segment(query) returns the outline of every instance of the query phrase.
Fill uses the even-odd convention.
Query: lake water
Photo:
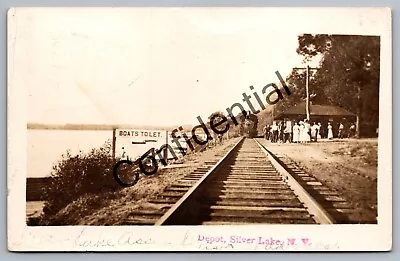
[[[98,131],[76,130],[34,130],[28,129],[28,138],[27,142],[28,146],[27,151],[27,161],[28,159],[27,174],[28,177],[42,177],[49,176],[51,172],[53,164],[60,160],[62,155],[66,153],[67,150],[71,150],[71,154],[76,154],[80,151],[87,152],[94,148],[102,146],[109,138],[110,142],[112,138],[112,131]]]

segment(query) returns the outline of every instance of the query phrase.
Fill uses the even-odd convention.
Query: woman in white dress
[[[311,141],[317,141],[317,133],[318,125],[314,122],[312,126],[311,127]]]
[[[294,143],[298,143],[300,139],[300,128],[298,124],[297,123],[296,121],[293,127],[293,141]]]
[[[310,133],[309,135],[311,127],[310,124],[309,124],[307,119],[305,119],[304,122],[303,137],[304,135],[303,139],[305,143],[306,143],[310,142],[311,138],[310,140]]]
[[[328,128],[327,126],[328,132],[328,139],[333,139],[333,133],[332,126],[329,122],[328,124]]]
[[[300,121],[299,124],[299,141],[300,143],[304,143],[305,142],[304,137],[304,129],[305,127],[303,121]]]

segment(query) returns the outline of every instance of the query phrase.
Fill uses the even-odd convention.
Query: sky
[[[207,118],[212,112],[225,110],[237,101],[242,103],[242,92],[251,94],[250,85],[260,94],[263,87],[272,82],[279,82],[274,72],[278,70],[285,79],[293,67],[304,66],[303,58],[296,53],[298,35],[305,33],[319,33],[374,34],[374,30],[381,31],[380,25],[360,9],[349,11],[342,9],[332,9],[328,12],[313,9],[251,8],[125,8],[71,8],[25,9],[21,8],[12,14],[13,18],[9,24],[9,85],[23,86],[27,91],[27,121],[46,124],[109,124],[164,125],[197,124],[196,116]]]

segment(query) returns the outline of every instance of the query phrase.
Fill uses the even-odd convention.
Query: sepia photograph
[[[10,165],[16,168],[8,174],[9,226],[20,226],[14,234],[18,242],[12,248],[22,250],[128,250],[193,250],[344,250],[391,247],[391,9],[373,8],[211,8],[11,8],[8,13],[8,68]],[[344,240],[341,229],[348,231],[370,231],[364,242],[352,242],[352,236]],[[182,246],[169,242],[166,238],[180,237],[184,233]],[[381,244],[373,247],[368,241],[380,236]],[[157,231],[162,231],[162,244],[156,237]]]

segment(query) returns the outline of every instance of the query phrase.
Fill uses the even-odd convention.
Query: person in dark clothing
[[[284,126],[281,121],[280,123],[279,121],[278,128],[278,141],[283,142],[283,134]]]
[[[353,137],[355,137],[356,133],[356,127],[354,123],[353,122],[349,129],[348,138]]]
[[[341,139],[344,137],[344,126],[341,122],[339,125],[338,134],[338,138]]]

